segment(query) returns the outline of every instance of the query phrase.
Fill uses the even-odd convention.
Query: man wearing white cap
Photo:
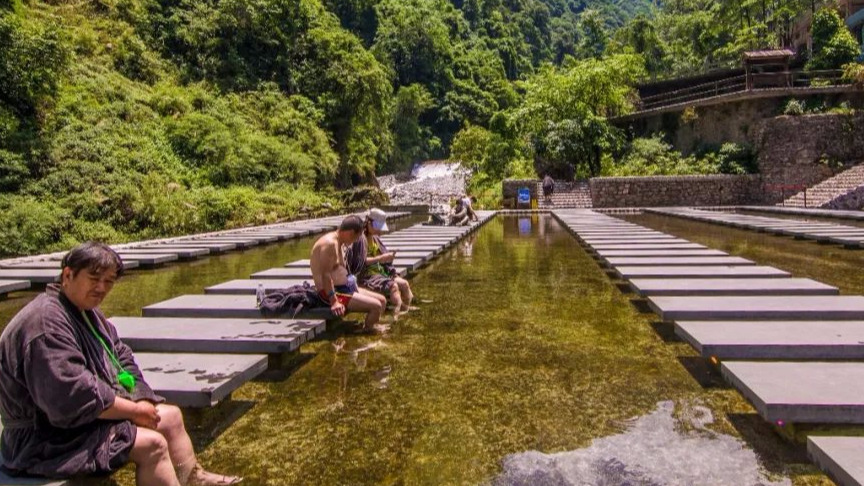
[[[359,275],[359,284],[369,290],[389,296],[390,300],[394,307],[394,320],[398,319],[399,315],[410,310],[413,297],[408,281],[398,275],[392,264],[395,258],[396,252],[387,249],[379,235],[389,231],[386,219],[386,213],[380,209],[374,208],[368,212],[365,220],[363,236],[352,246],[348,258],[351,271]]]

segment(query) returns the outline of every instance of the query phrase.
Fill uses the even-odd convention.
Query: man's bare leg
[[[385,308],[386,304],[382,305],[382,303],[377,297],[368,294],[380,295],[368,291],[364,292],[362,290],[353,294],[351,299],[346,306],[346,311],[359,312],[364,312],[367,314],[365,319],[364,330],[372,330],[374,325],[378,324]]]
[[[165,437],[158,432],[138,426],[136,437],[130,455],[130,459],[136,466],[136,486],[181,486],[179,482],[169,455],[169,448]]]
[[[180,409],[172,405],[160,404],[156,406],[160,417],[160,421],[156,431],[166,439],[169,455],[180,484],[211,486],[237,484],[241,478],[216,474],[205,471],[198,463],[191,440],[186,430]]]

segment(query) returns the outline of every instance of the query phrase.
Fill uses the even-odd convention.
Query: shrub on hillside
[[[789,116],[799,116],[805,114],[805,106],[803,102],[799,100],[795,99],[790,99],[784,106],[783,110],[783,114]]]
[[[44,103],[50,100],[56,93],[59,81],[69,59],[68,49],[63,40],[60,30],[52,23],[25,20],[13,13],[4,14],[0,10],[0,99],[20,115],[32,115]]]
[[[838,12],[832,8],[821,8],[814,16],[811,29],[812,41],[813,45],[811,58],[807,65],[808,69],[814,70],[837,69],[855,60],[860,53],[860,47],[855,38],[846,26]]]
[[[689,175],[706,174],[742,174],[755,172],[755,156],[750,148],[734,143],[725,143],[716,151],[709,151],[698,155],[684,156],[658,135],[648,138],[639,138],[632,141],[628,150],[621,160],[605,167],[604,175],[613,176]]]

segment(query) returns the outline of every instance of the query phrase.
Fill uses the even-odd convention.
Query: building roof
[[[773,49],[771,50],[762,50],[748,51],[743,54],[745,61],[766,61],[773,60],[784,61],[795,55],[795,52],[789,49]]]

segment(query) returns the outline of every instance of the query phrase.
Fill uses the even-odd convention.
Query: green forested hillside
[[[814,6],[807,0],[779,3],[772,0],[668,0],[659,5],[643,0],[0,0],[0,256],[67,247],[87,237],[118,241],[269,222],[308,210],[376,197],[375,191],[362,188],[375,174],[404,170],[418,160],[450,156],[475,169],[473,190],[491,199],[502,176],[535,176],[537,170],[594,175],[627,147],[604,117],[633,108],[632,84],[646,76],[673,74],[735,59],[744,48],[781,44],[791,18]]]

